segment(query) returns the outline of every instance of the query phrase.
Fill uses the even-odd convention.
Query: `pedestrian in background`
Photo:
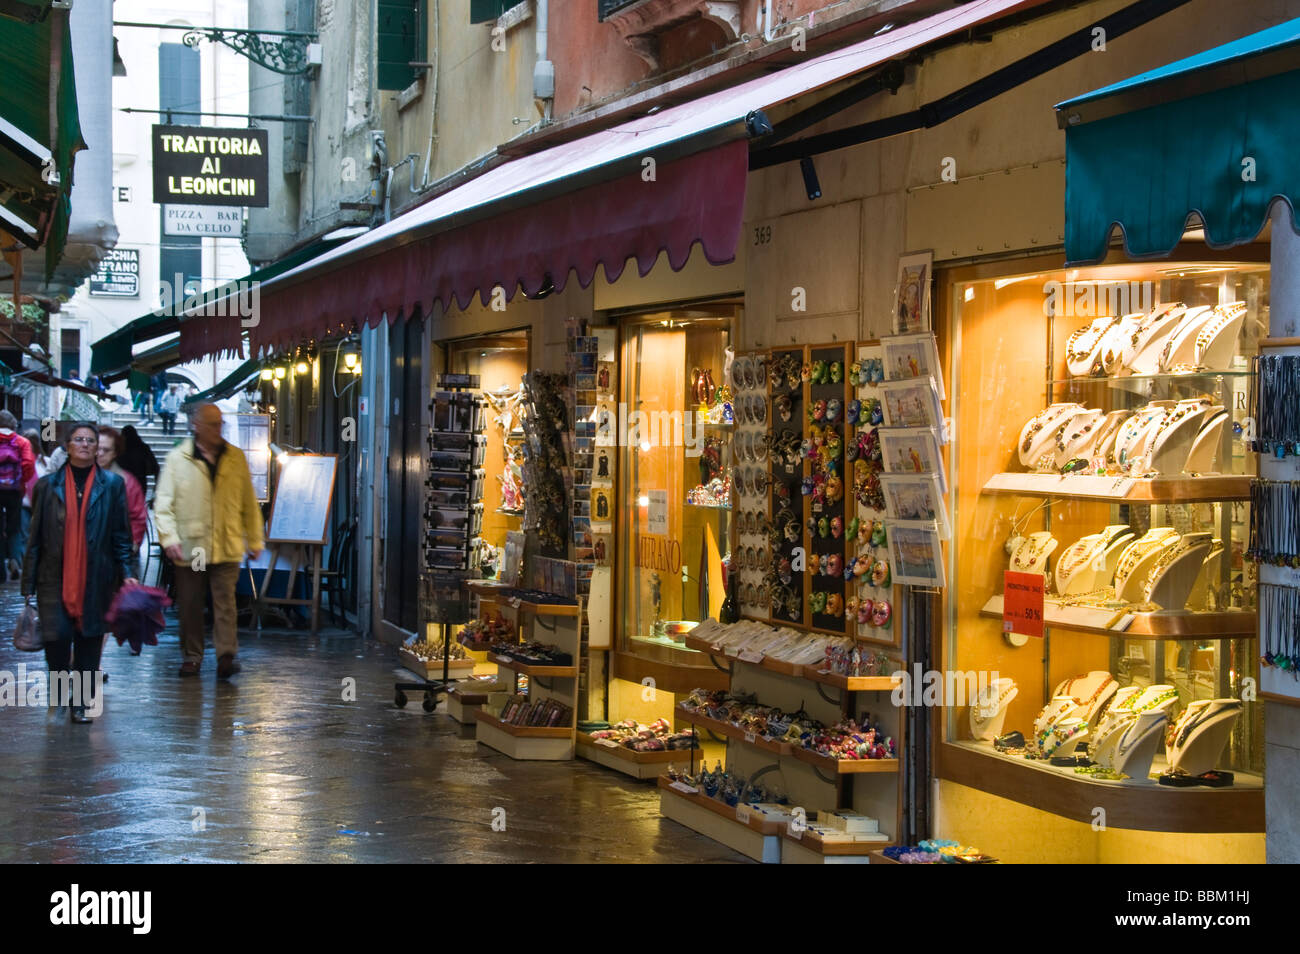
[[[159,473],[159,464],[152,450],[143,440],[134,426],[126,425],[122,430],[123,445],[116,461],[120,466],[135,477],[147,498],[149,487],[149,477],[156,479]]]
[[[213,643],[218,660],[217,677],[224,679],[239,671],[235,589],[240,565],[246,555],[257,560],[263,548],[263,519],[243,451],[222,438],[222,413],[215,405],[206,402],[191,410],[192,439],[181,441],[166,457],[155,498],[155,523],[164,553],[175,567],[183,659],[179,676],[199,676],[204,650],[203,612],[207,594],[210,589],[213,609]]]
[[[134,412],[152,418],[152,410],[149,377],[142,372],[132,369],[128,376],[128,386],[132,399],[132,408]]]
[[[34,472],[25,485],[22,508],[21,536],[25,555],[25,546],[28,538],[31,518],[32,494],[36,482],[54,469],[51,465],[50,458],[46,455],[44,444],[35,428],[24,431],[22,435],[28,442],[32,449],[34,457]]]
[[[6,560],[6,568],[11,579],[19,579],[23,557],[22,502],[28,486],[35,473],[35,457],[32,447],[24,437],[16,432],[18,424],[13,414],[6,409],[0,411],[0,531],[3,535],[0,550]]]
[[[159,413],[163,421],[163,428],[164,434],[171,435],[175,433],[175,422],[182,405],[182,399],[177,385],[172,384],[162,396]]]
[[[95,424],[77,423],[68,435],[66,464],[37,482],[33,492],[31,533],[22,569],[21,594],[36,597],[47,664],[50,674],[68,673],[70,666],[80,673],[81,697],[69,700],[71,721],[81,723],[93,721],[85,712],[89,692],[100,664],[104,632],[104,616],[117,589],[125,582],[136,583],[133,573],[125,485],[121,478],[96,466],[99,437]]]
[[[152,409],[149,416],[149,423],[152,423],[153,417],[158,413],[161,400],[168,387],[165,372],[159,371],[150,378],[150,388],[152,400]]]
[[[138,557],[138,551],[146,533],[148,520],[143,489],[136,477],[118,462],[124,448],[124,439],[122,433],[111,426],[101,425],[98,430],[99,436],[97,463],[100,469],[111,472],[122,478],[125,484],[126,500],[134,552]],[[138,576],[138,571],[132,575]]]

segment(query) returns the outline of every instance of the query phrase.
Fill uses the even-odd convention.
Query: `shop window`
[[[1249,396],[1253,357],[1268,325],[1269,271],[1265,264],[1204,261],[1042,271],[1029,262],[994,279],[987,269],[953,270],[940,276],[939,300],[949,303],[954,481],[946,669],[965,678],[966,698],[949,698],[947,738],[957,752],[946,761],[967,768],[948,777],[1018,800],[1044,783],[1042,769],[1076,781],[1093,776],[1145,792],[1151,830],[1183,830],[1157,799],[1173,789],[1156,778],[1171,771],[1198,776],[1214,767],[1224,771],[1189,785],[1209,793],[1212,782],[1246,794],[1262,785],[1262,712],[1250,689],[1259,676],[1255,647],[1254,569],[1249,560]],[[1018,579],[1044,591],[1041,611],[1031,591],[1023,612],[1013,607],[1009,587]],[[1206,751],[1188,752],[1201,728]],[[991,760],[972,769],[973,752]],[[1126,707],[1151,713],[1127,718]],[[1043,638],[1033,631],[1039,611]]]
[[[505,11],[517,5],[520,0],[470,0],[470,22],[474,24],[490,22],[498,20]]]
[[[730,559],[730,424],[708,423],[704,409],[712,406],[725,382],[723,375],[731,333],[731,318],[691,317],[691,313],[669,313],[625,325],[622,349],[622,387],[618,445],[621,452],[619,526],[621,632],[624,651],[680,665],[705,665],[700,653],[684,648],[684,635],[698,622],[717,615],[725,597],[723,562]]]

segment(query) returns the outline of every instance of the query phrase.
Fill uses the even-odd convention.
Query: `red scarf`
[[[87,543],[85,519],[97,468],[93,466],[87,476],[81,502],[77,500],[75,479],[70,465],[65,468],[65,520],[63,548],[62,598],[65,611],[80,629],[83,614],[87,569]]]

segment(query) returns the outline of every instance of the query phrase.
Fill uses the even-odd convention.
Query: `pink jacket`
[[[35,454],[29,441],[15,430],[7,435],[0,435],[0,442],[13,442],[18,447],[21,458],[21,469],[23,486],[30,492],[30,486],[34,484],[36,478],[35,469]]]
[[[122,478],[125,484],[129,520],[132,536],[133,544],[137,550],[145,536],[147,528],[147,514],[143,490],[135,477],[115,464],[111,469],[116,474]]]

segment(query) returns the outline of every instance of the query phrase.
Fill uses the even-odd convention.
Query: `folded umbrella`
[[[130,584],[122,587],[115,596],[105,618],[106,622],[120,645],[130,643],[133,652],[139,652],[144,645],[158,646],[157,635],[165,626],[163,611],[172,602],[163,589],[136,584]]]

